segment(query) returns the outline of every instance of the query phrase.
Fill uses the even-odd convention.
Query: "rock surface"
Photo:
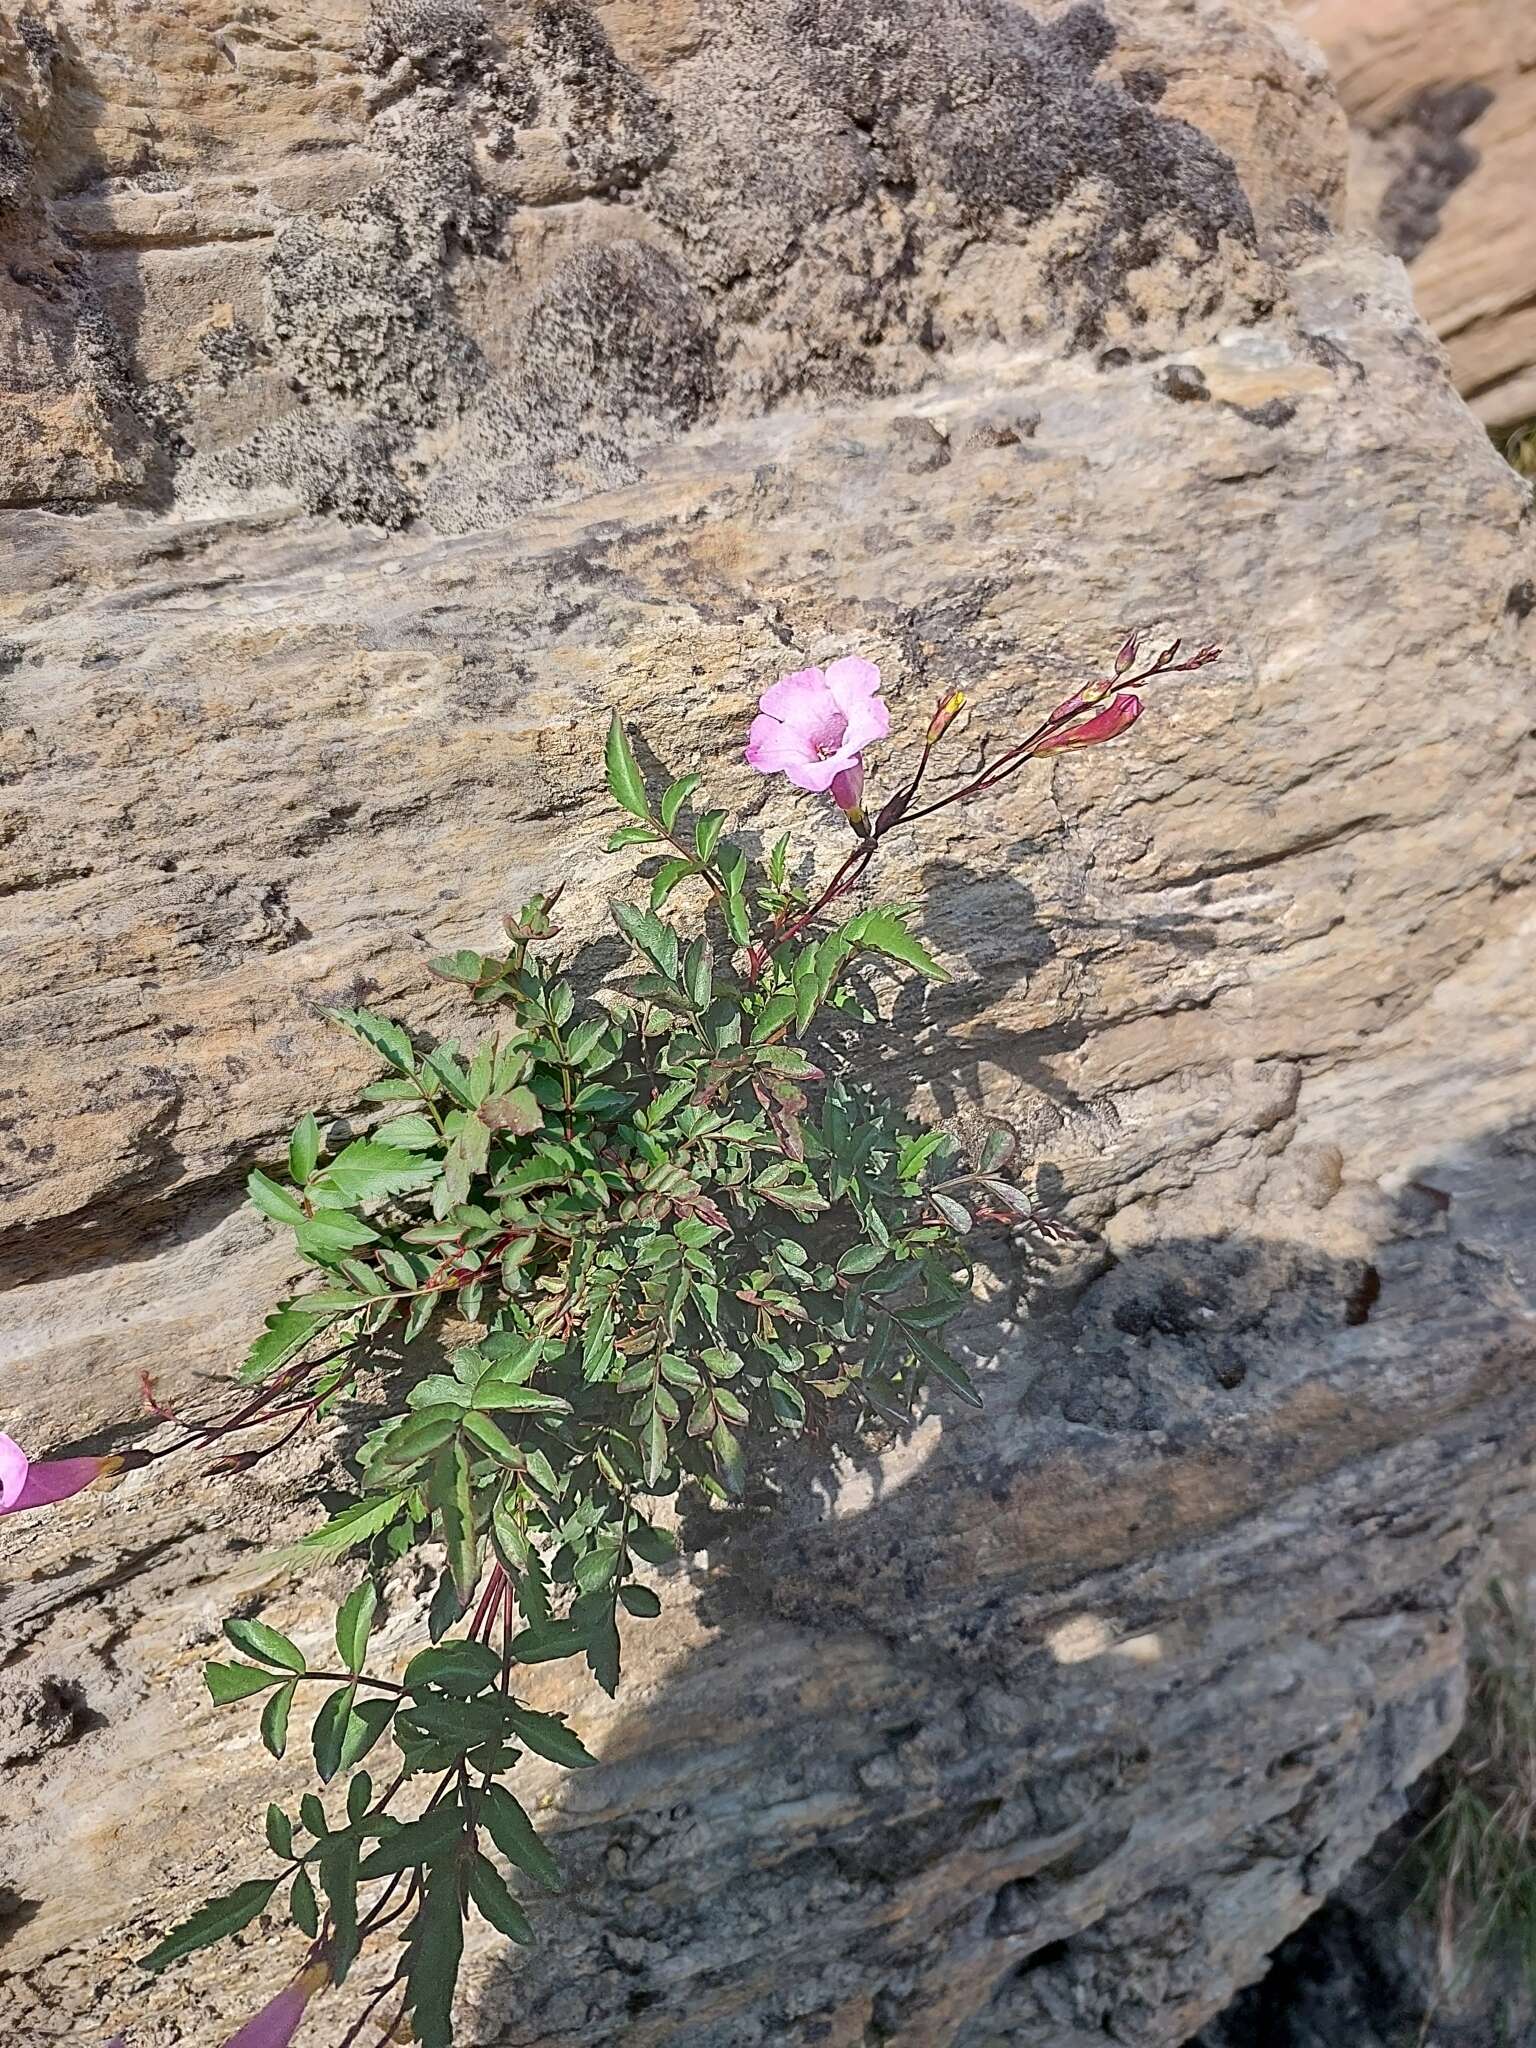
[[[284,1274],[240,1179],[312,1101],[343,1115],[368,1067],[318,1012],[357,995],[426,1023],[452,1005],[420,956],[488,939],[519,890],[565,878],[573,939],[596,942],[625,863],[605,854],[597,747],[614,703],[674,770],[695,764],[766,833],[793,817],[822,862],[836,859],[835,821],[769,793],[738,762],[754,696],[780,669],[855,646],[882,662],[903,732],[954,682],[973,692],[977,735],[1080,680],[1132,618],[1223,640],[1223,662],[1160,693],[1131,742],[1059,764],[890,861],[955,979],[923,1006],[903,995],[873,1053],[893,1087],[940,1115],[985,1107],[1026,1132],[1041,1193],[1101,1247],[1056,1270],[994,1243],[971,1334],[989,1405],[861,1460],[786,1460],[751,1513],[689,1522],[662,1629],[635,1624],[615,1706],[544,1669],[542,1697],[574,1711],[605,1767],[547,1798],[575,1883],[523,1965],[481,1943],[468,1966],[465,2044],[1173,2045],[1216,2013],[1389,1823],[1458,1717],[1461,1599],[1535,1452],[1528,709],[1536,593],[1529,496],[1474,429],[1390,259],[1338,228],[1345,129],[1315,53],[1285,24],[1227,4],[1026,11],[999,1],[419,7],[92,11],[69,0],[11,35],[15,249],[64,250],[54,286],[14,282],[19,404],[102,420],[99,475],[49,483],[42,426],[21,433],[0,620],[5,1416],[39,1450],[136,1440],[140,1381],[207,1408]],[[272,1565],[340,1472],[341,1440],[296,1445],[241,1489],[160,1467],[5,1530],[7,1816],[0,2033],[27,2048],[134,2027],[133,2048],[210,2048],[294,1957],[276,1933],[147,1983],[131,1959],[197,1898],[259,1865],[259,1808],[277,1787],[249,1716],[207,1707],[197,1677],[224,1612],[260,1612],[318,1643],[331,1587]],[[386,1641],[408,1642],[424,1591],[394,1586]],[[93,307],[116,345],[80,353]]]
[[[1411,266],[1417,304],[1448,348],[1457,385],[1490,429],[1511,428],[1536,416],[1536,94],[1536,18],[1526,0],[1292,0],[1296,20],[1324,47],[1352,126],[1350,218],[1375,231]]]

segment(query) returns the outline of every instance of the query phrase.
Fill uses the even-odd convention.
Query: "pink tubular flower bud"
[[[1127,673],[1134,664],[1139,650],[1139,631],[1132,631],[1121,647],[1115,661],[1115,673],[1117,678]]]
[[[0,1516],[51,1505],[75,1494],[123,1468],[124,1458],[91,1456],[33,1463],[13,1439],[0,1433]]]
[[[1143,707],[1141,700],[1132,693],[1122,693],[1092,717],[1069,729],[1049,735],[1034,750],[1038,756],[1071,748],[1095,745],[1110,740],[1128,728],[1141,714]]]
[[[966,703],[965,693],[957,689],[940,702],[931,719],[925,737],[925,746],[931,748],[940,740]]]
[[[862,802],[865,782],[865,773],[862,759],[856,759],[851,766],[838,772],[830,783],[830,794],[856,831],[863,835],[867,833],[867,821]]]
[[[224,2048],[288,2048],[301,2023],[310,1998],[331,1981],[327,1963],[313,1963],[271,2000],[224,2044]]]

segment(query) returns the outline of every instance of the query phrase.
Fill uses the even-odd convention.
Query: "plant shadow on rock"
[[[822,1443],[768,1461],[745,1507],[686,1518],[687,1539],[709,1546],[700,1614],[713,1636],[642,1679],[647,1698],[602,1736],[605,1765],[569,1788],[553,1832],[571,1892],[539,1917],[540,1948],[482,1982],[463,2039],[500,2048],[652,2041],[688,2048],[858,2040],[940,2048],[1084,2048],[1107,2037],[1161,2048],[1192,2033],[1404,1812],[1413,1785],[1453,1736],[1460,1709],[1458,1609],[1501,1501],[1516,1500],[1532,1436],[1517,1256],[1536,1215],[1536,1169],[1528,1126],[1420,1174],[1446,1201],[1404,1200],[1373,1253],[1380,1293],[1362,1319],[1357,1261],[1231,1229],[1220,1237],[1171,1239],[1073,1286],[981,1377],[987,1408],[974,1416],[943,1403],[922,1442],[867,1453],[907,1467],[882,1493]],[[638,1627],[626,1641],[637,1666],[652,1640]]]

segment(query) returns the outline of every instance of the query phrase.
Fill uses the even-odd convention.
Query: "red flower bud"
[[[1124,675],[1135,663],[1139,647],[1139,632],[1132,631],[1120,649],[1115,662],[1115,673],[1117,677]]]
[[[1100,702],[1108,695],[1114,684],[1111,678],[1096,681],[1080,689],[1056,706],[1049,715],[1048,722],[1052,725],[1060,724],[1082,710]]]
[[[1069,729],[1049,735],[1034,749],[1038,756],[1077,747],[1095,745],[1111,739],[1128,728],[1141,714],[1143,707],[1141,700],[1132,693],[1122,693],[1092,717]]]

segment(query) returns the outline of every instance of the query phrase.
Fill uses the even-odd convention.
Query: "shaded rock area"
[[[311,1103],[345,1121],[370,1065],[319,1013],[355,999],[442,1024],[455,1001],[421,956],[494,939],[499,913],[553,880],[594,975],[626,857],[606,854],[600,731],[618,704],[657,770],[697,767],[764,839],[791,822],[826,872],[841,858],[838,820],[751,776],[738,751],[757,693],[781,670],[857,647],[883,666],[897,735],[870,770],[890,782],[941,687],[971,692],[969,743],[1085,679],[1131,620],[1224,643],[1219,664],[1158,691],[1131,740],[1053,765],[890,853],[881,893],[913,903],[953,979],[925,998],[891,988],[865,1061],[926,1115],[1013,1120],[1041,1199],[1087,1237],[1070,1258],[988,1239],[968,1339],[985,1413],[936,1408],[905,1441],[784,1457],[735,1513],[686,1515],[662,1625],[631,1624],[617,1703],[540,1666],[530,1696],[573,1713],[603,1768],[527,1790],[573,1875],[528,1958],[474,1935],[459,2038],[477,2048],[1175,2046],[1219,2014],[1397,1818],[1461,1713],[1461,1608],[1503,1520],[1523,1514],[1536,1447],[1529,698],[1536,630],[1531,500],[1462,407],[1393,257],[1339,229],[1346,131],[1318,58],[1289,25],[1222,2],[1027,9],[998,0],[571,5],[92,10],[64,1],[6,32],[12,250],[59,247],[57,299],[13,256],[15,392],[106,420],[102,479],[14,486],[0,573],[0,1238],[5,1426],[38,1451],[153,1441],[139,1386],[204,1413],[287,1276],[241,1181]],[[261,1808],[304,1780],[199,1686],[223,1613],[263,1614],[318,1652],[340,1576],[297,1577],[272,1557],[343,1483],[356,1412],[232,1484],[163,1465],[4,1529],[0,2039],[211,2048],[299,1956],[274,1924],[151,1982],[132,1959],[202,1896],[262,1867]],[[383,1653],[405,1656],[430,1588],[409,1570],[389,1586]],[[371,1987],[362,1970],[313,2025],[339,2035]],[[93,306],[121,346],[82,357]]]
[[[1513,1960],[1482,1958],[1460,1973],[1445,1970],[1430,1912],[1418,1891],[1413,1859],[1416,1842],[1432,1808],[1433,1783],[1420,1789],[1407,1819],[1388,1831],[1319,1911],[1279,1947],[1262,1979],[1239,1995],[1230,2008],[1197,2037],[1190,2048],[1425,2048],[1520,2048],[1536,2037],[1529,1987]]]

